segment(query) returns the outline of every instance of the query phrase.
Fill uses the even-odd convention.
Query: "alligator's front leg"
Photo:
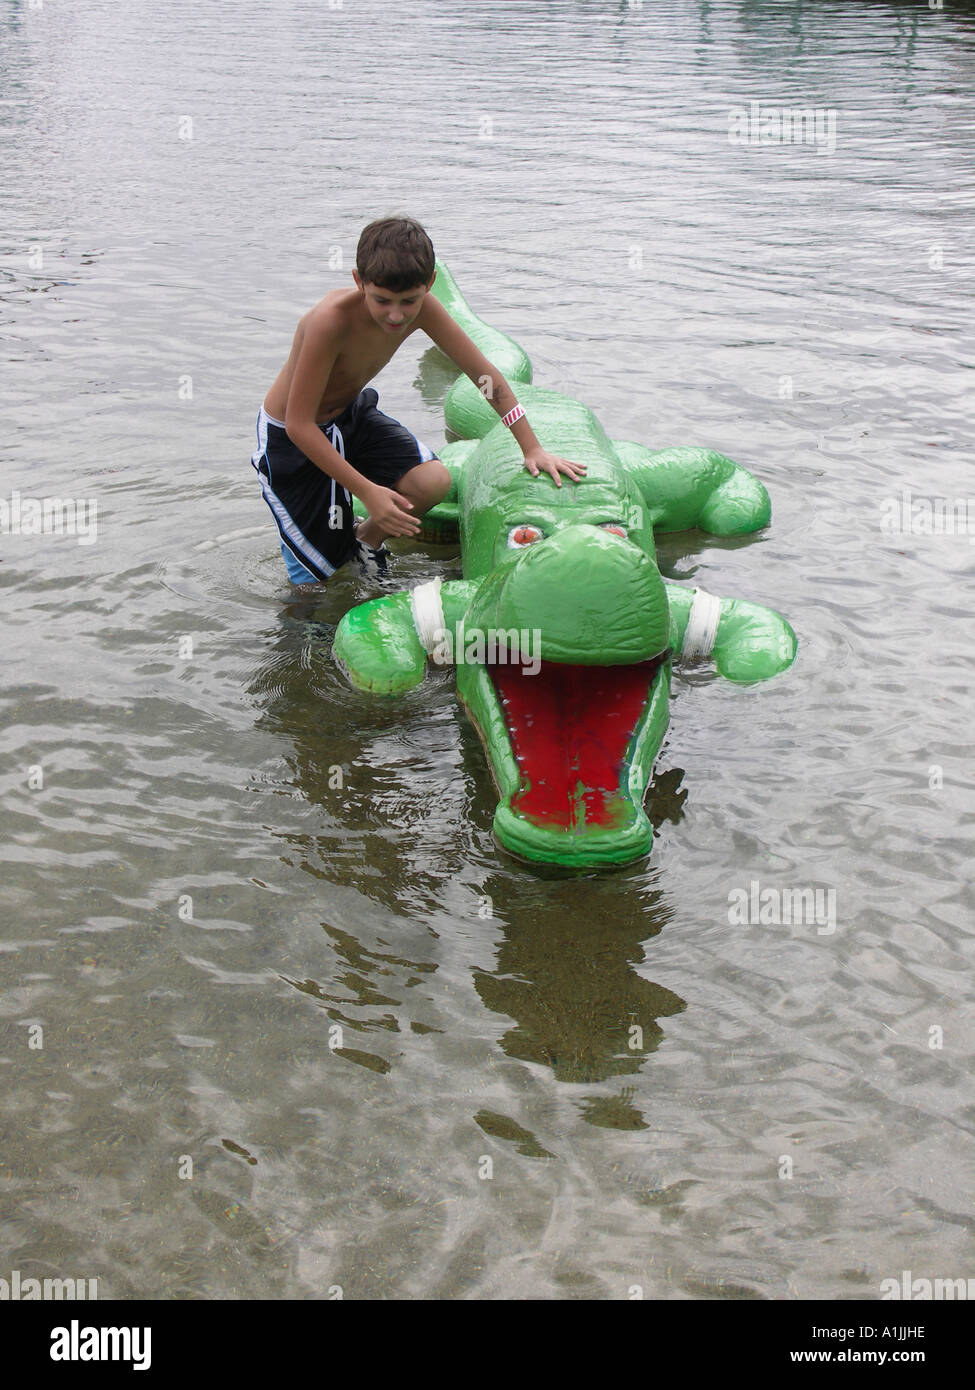
[[[794,661],[797,650],[797,638],[789,623],[775,611],[744,600],[718,598],[703,591],[665,581],[671,616],[671,643],[676,654],[688,658],[711,655],[719,673],[732,681],[743,683],[765,680],[786,670]]]
[[[655,451],[637,443],[613,440],[613,447],[625,467],[636,482],[652,514],[655,531],[672,532],[697,528],[719,536],[747,535],[769,524],[771,512],[769,496],[763,484],[743,467],[716,451],[692,447],[676,447]]]
[[[399,694],[418,685],[423,680],[428,654],[441,665],[454,651],[449,635],[456,631],[477,586],[464,580],[443,583],[438,579],[414,589],[378,598],[349,610],[339,622],[333,645],[333,656],[356,688],[376,694]]]

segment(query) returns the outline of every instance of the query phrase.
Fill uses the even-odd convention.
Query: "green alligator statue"
[[[464,376],[453,384],[445,402],[446,425],[461,438],[439,452],[453,479],[449,496],[426,515],[421,535],[438,540],[459,533],[464,578],[376,598],[349,611],[337,627],[333,655],[357,689],[382,694],[399,694],[422,681],[428,660],[456,666],[458,692],[482,738],[500,796],[493,827],[501,846],[521,858],[582,868],[626,863],[650,852],[653,832],[642,803],[669,718],[669,684],[673,659],[712,656],[718,672],[736,683],[763,680],[788,668],[796,655],[796,634],[778,613],[746,601],[717,598],[663,579],[657,566],[653,533],[699,528],[718,536],[744,535],[769,524],[769,495],[757,479],[722,454],[698,447],[653,451],[637,443],[610,440],[591,411],[575,399],[530,385],[531,363],[518,345],[474,316],[446,267],[438,262],[433,292],[488,358],[513,384],[544,449],[588,466],[579,482],[527,473],[517,443],[478,388]]]

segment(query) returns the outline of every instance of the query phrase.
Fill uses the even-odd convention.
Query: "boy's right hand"
[[[394,490],[377,485],[366,496],[361,499],[368,511],[370,520],[376,523],[387,536],[412,537],[418,534],[420,527],[420,520],[412,515],[413,505],[408,499]]]

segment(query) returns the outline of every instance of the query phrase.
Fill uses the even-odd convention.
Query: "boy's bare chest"
[[[333,365],[330,381],[334,379],[361,380],[363,385],[385,367],[393,355],[398,344],[385,341],[374,343],[366,343],[343,346]]]
[[[322,404],[330,409],[343,406],[351,401],[388,363],[408,333],[402,337],[383,336],[376,340],[370,337],[357,341],[344,343],[333,365],[323,393]]]

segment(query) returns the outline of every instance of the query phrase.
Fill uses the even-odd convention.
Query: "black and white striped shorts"
[[[259,476],[264,497],[277,524],[289,576],[295,583],[324,581],[352,556],[355,542],[352,495],[305,455],[288,436],[283,422],[268,415],[262,405],[257,422],[257,447],[251,461]],[[433,452],[404,426],[378,409],[378,392],[367,387],[332,421],[318,425],[339,454],[370,481],[393,489],[403,475],[413,467],[436,457]]]

